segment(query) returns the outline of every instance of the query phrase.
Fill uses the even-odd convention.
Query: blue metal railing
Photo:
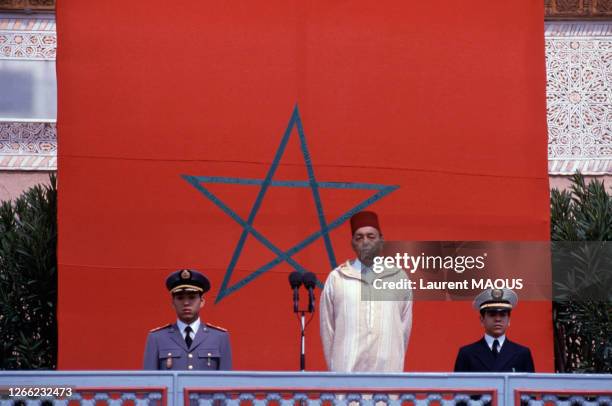
[[[126,404],[141,405],[160,405],[235,406],[246,404],[253,406],[290,405],[324,406],[329,405],[355,405],[368,406],[379,405],[400,406],[407,403],[417,406],[462,404],[476,406],[485,404],[504,405],[523,404],[534,406],[554,403],[561,404],[612,405],[612,375],[529,374],[519,373],[510,374],[456,373],[403,373],[391,374],[365,373],[343,374],[324,372],[174,372],[140,371],[35,371],[11,372],[0,372],[0,406],[11,406],[24,401],[26,406],[42,406],[47,399],[57,406],[78,404],[91,406],[103,404],[117,406]],[[70,398],[31,396],[16,396],[15,388],[71,388]]]

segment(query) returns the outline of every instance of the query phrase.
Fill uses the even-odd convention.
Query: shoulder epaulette
[[[151,329],[149,332],[155,332],[163,329],[168,328],[172,326],[172,324],[169,324],[161,326]]]
[[[209,323],[205,323],[208,327],[225,332],[229,331],[228,330],[222,327],[214,325],[214,324]]]

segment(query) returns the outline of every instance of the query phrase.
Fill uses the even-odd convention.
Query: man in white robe
[[[357,259],[345,262],[329,274],[322,293],[320,303],[320,331],[326,360],[329,370],[337,372],[402,372],[404,367],[404,359],[410,335],[412,320],[412,303],[410,291],[405,289],[391,291],[376,289],[373,281],[378,278],[384,281],[399,281],[408,278],[403,270],[395,268],[386,268],[382,273],[375,273],[372,269],[374,258],[382,254],[383,238],[376,213],[371,212],[360,212],[351,217],[352,247],[357,255]]]

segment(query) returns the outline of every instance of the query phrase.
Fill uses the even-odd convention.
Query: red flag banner
[[[353,257],[347,217],[364,208],[378,212],[385,239],[398,241],[475,240],[548,240],[549,230],[543,17],[543,3],[529,0],[494,2],[316,1],[312,2],[188,1],[179,6],[161,0],[96,2],[65,0],[58,3],[59,263],[59,368],[64,369],[140,369],[148,329],[176,320],[164,282],[168,273],[181,268],[198,268],[210,278],[213,288],[207,295],[202,319],[230,330],[235,370],[297,370],[300,338],[286,276],[294,270],[312,270],[322,283],[335,265]],[[407,371],[451,371],[459,346],[478,340],[483,330],[469,302],[416,302],[406,366]],[[531,347],[538,372],[552,371],[552,330],[550,302],[523,302],[513,312],[509,338]],[[307,329],[308,370],[325,370],[316,315]]]

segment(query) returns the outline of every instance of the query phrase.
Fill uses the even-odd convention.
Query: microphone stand
[[[304,372],[306,368],[305,343],[305,330],[307,324],[305,318],[307,313],[313,313],[314,311],[313,307],[309,306],[307,310],[302,309],[295,312],[300,315],[300,372]]]
[[[305,343],[305,330],[307,325],[305,317],[307,313],[314,313],[314,295],[312,291],[316,278],[313,273],[307,273],[304,275],[296,271],[289,275],[289,281],[294,293],[293,298],[293,312],[300,315],[300,371],[304,372],[306,368],[306,359],[305,352],[306,348]],[[299,288],[304,282],[303,277],[306,277],[306,283],[304,284],[309,290],[309,302],[307,310],[299,310]]]
[[[301,342],[300,363],[300,371],[304,372],[306,367],[305,362],[305,314],[306,312],[302,310],[303,311],[299,311],[301,320]]]

